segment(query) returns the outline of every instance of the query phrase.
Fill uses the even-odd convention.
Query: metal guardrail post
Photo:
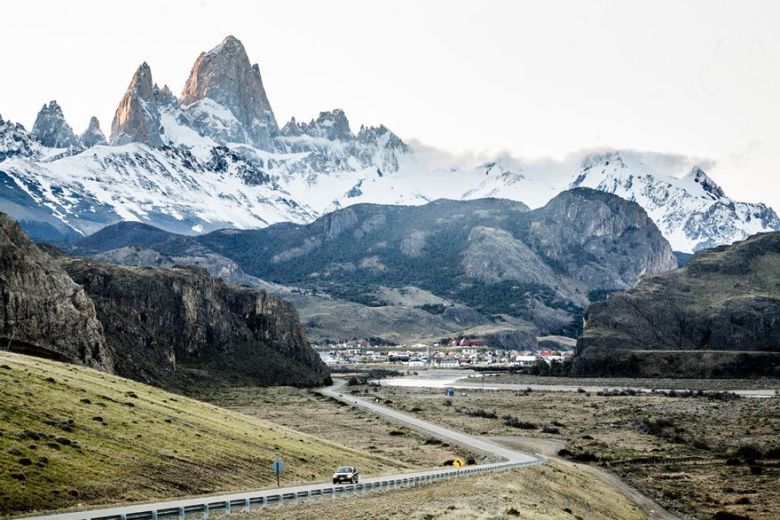
[[[210,505],[206,504],[204,506],[203,516],[203,520],[208,520],[209,516],[209,506]]]
[[[157,510],[153,510],[152,513],[152,520],[158,520],[158,515]]]
[[[183,507],[179,507],[178,510],[178,516],[179,520],[184,520],[185,516],[185,508]]]
[[[231,505],[230,500],[226,500],[228,501],[225,501],[225,514],[230,514],[231,512]],[[153,520],[157,520],[155,517]]]
[[[250,512],[251,508],[250,498],[246,498],[244,502],[243,512],[246,513]]]

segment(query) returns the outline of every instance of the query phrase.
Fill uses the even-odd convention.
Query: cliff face
[[[0,348],[82,364],[109,372],[113,370],[113,356],[106,343],[101,324],[97,319],[93,303],[85,293],[52,258],[42,251],[24,234],[19,225],[0,212],[0,320]]]
[[[608,300],[590,306],[585,315],[585,330],[579,339],[575,369],[581,373],[603,373],[631,371],[637,369],[649,375],[654,371],[661,375],[743,375],[780,373],[780,255],[780,231],[755,235],[744,241],[699,252],[682,269],[645,279],[634,289],[625,293],[612,295]]]
[[[198,269],[176,268],[155,269],[122,267],[81,260],[66,260],[63,266],[93,300],[108,341],[117,351],[117,374],[164,386],[187,384],[186,379],[207,371],[212,381],[269,385],[280,384],[307,386],[322,384],[327,378],[327,368],[309,346],[295,310],[290,304],[257,289],[229,286]]]
[[[591,287],[615,290],[624,290],[635,286],[642,275],[666,272],[677,267],[677,261],[669,244],[645,211],[637,204],[606,193],[585,189],[573,189],[558,195],[542,208],[532,211],[533,218],[528,228],[528,243],[552,264],[558,265],[569,273],[574,279]]]
[[[16,223],[0,212],[0,348],[80,364],[160,386],[186,389],[189,383],[313,386],[328,381],[328,370],[309,345],[294,308],[289,304],[260,290],[227,285],[201,269],[173,268],[129,268],[73,259],[51,248],[51,255],[31,242]]]

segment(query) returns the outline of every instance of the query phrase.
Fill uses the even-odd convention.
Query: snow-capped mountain
[[[343,110],[324,111],[307,123],[293,120],[278,125],[256,64],[252,65],[240,41],[231,36],[196,60],[180,97],[154,83],[151,69],[145,62],[137,69],[116,110],[108,141],[95,117],[81,136],[75,136],[56,101],[43,106],[32,132],[0,118],[0,209],[17,219],[37,239],[60,240],[87,235],[107,225],[124,220],[142,221],[176,233],[197,234],[224,227],[255,228],[286,221],[304,224],[329,211],[357,203],[422,204],[439,198],[462,199],[501,197],[540,207],[567,187],[586,186],[614,193],[642,204],[676,250],[687,251],[733,241],[762,230],[780,229],[780,221],[772,209],[763,205],[734,202],[698,167],[684,179],[650,166],[639,152],[614,152],[584,155],[576,161],[526,161],[503,154],[496,157],[456,156],[401,139],[384,126],[362,127],[354,133]]]
[[[637,202],[645,209],[675,250],[687,252],[734,242],[757,232],[780,229],[780,220],[772,209],[763,204],[737,202],[728,198],[722,189],[699,166],[693,166],[687,174],[680,178],[664,175],[646,165],[637,154],[626,152],[612,152],[590,156],[584,160],[580,171],[570,187],[588,187],[615,194],[623,198]]]

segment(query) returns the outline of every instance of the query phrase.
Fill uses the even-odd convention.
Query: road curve
[[[306,485],[274,488],[183,499],[176,499],[138,504],[56,513],[40,516],[24,516],[24,520],[62,520],[155,518],[162,516],[189,513],[202,513],[203,507],[215,509],[230,510],[231,505],[238,510],[251,504],[279,503],[294,500],[325,488],[341,487],[320,483]],[[465,468],[460,474],[465,475],[477,470],[484,471],[507,469],[544,463],[547,459],[543,456],[535,457],[490,441],[436,425],[342,392],[345,381],[337,379],[334,385],[318,390],[324,395],[369,411],[433,436],[501,460],[503,461]],[[357,487],[346,485],[346,493],[356,493],[393,479],[411,482],[418,478],[421,482],[435,478],[441,479],[443,475],[456,476],[459,472],[453,469],[436,468],[431,470],[368,478],[362,478]]]
[[[537,462],[538,458],[482,438],[470,435],[437,425],[355,396],[350,394],[345,394],[341,391],[345,382],[337,379],[334,385],[318,390],[322,394],[333,398],[345,403],[364,409],[410,427],[414,429],[483,454],[503,459],[508,462]]]

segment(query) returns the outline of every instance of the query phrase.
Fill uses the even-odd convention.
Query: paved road
[[[320,390],[323,394],[344,402],[367,410],[431,435],[465,447],[503,461],[477,466],[486,469],[497,469],[507,466],[521,464],[536,464],[544,461],[543,457],[537,458],[490,441],[462,433],[433,424],[342,392],[345,381],[338,380],[334,385]],[[111,517],[116,518],[127,517],[153,511],[184,509],[186,511],[197,511],[197,507],[207,503],[220,507],[226,502],[232,502],[235,509],[240,510],[240,503],[251,499],[253,504],[263,497],[277,503],[280,495],[284,497],[284,501],[293,500],[293,496],[323,489],[329,484],[317,483],[316,484],[259,490],[186,499],[177,499],[157,502],[62,513],[25,518],[32,518],[50,520],[79,520]],[[440,468],[431,470],[370,478],[361,478],[360,484],[370,484],[391,479],[409,479],[432,476],[453,472],[452,468]]]
[[[511,449],[491,441],[446,428],[380,405],[376,403],[342,392],[344,383],[341,381],[332,386],[319,391],[323,394],[332,397],[341,401],[386,417],[420,431],[481,453],[485,455],[498,457],[510,462],[528,462],[537,460],[536,457]]]

